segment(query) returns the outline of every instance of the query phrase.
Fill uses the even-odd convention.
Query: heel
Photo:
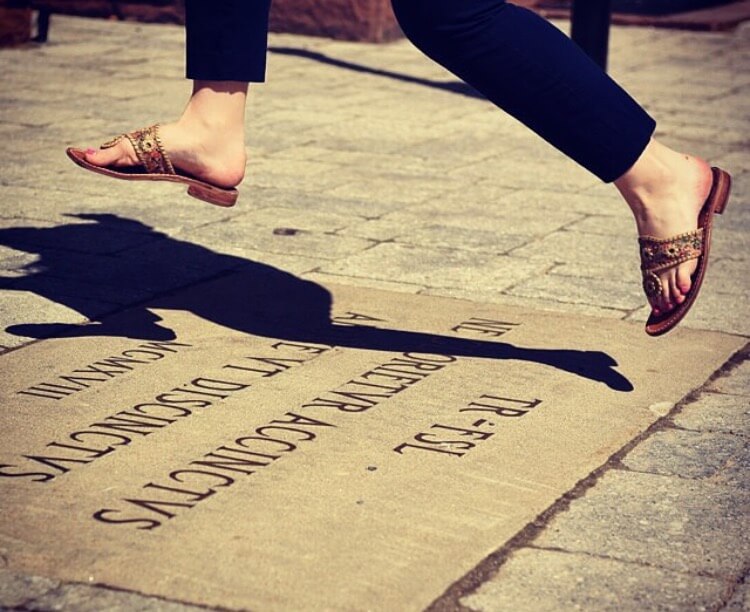
[[[217,206],[226,207],[234,206],[237,200],[238,194],[237,189],[223,189],[206,185],[193,184],[188,187],[187,194],[193,197]]]
[[[716,200],[716,204],[713,211],[714,214],[722,214],[724,211],[728,202],[732,183],[731,176],[726,172],[718,168],[712,168],[714,175],[714,181],[713,196]]]

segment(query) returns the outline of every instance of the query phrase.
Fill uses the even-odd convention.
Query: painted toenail
[[[97,152],[96,151],[96,150],[92,148],[87,148],[85,152],[87,155],[91,155]]]

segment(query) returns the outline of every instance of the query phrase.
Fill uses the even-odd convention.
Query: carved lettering
[[[430,426],[428,431],[415,434],[410,442],[397,445],[393,450],[402,456],[407,449],[426,451],[457,457],[461,457],[480,443],[494,436],[497,432],[488,430],[497,426],[497,422],[489,421],[489,416],[472,422],[470,427],[437,423]],[[531,400],[516,399],[484,394],[479,399],[472,402],[457,411],[458,415],[465,413],[478,412],[483,413],[488,412],[494,415],[504,417],[521,417],[540,404],[542,400],[537,399]],[[508,407],[509,403],[517,407]],[[460,438],[470,438],[464,441]]]
[[[366,325],[366,323],[373,323],[384,322],[386,320],[359,313],[352,312],[348,312],[343,315],[336,316],[332,318],[333,323],[343,326],[365,326],[372,327],[372,325]]]
[[[33,481],[38,482],[46,482],[55,478],[55,474],[47,472],[8,472],[6,468],[17,469],[18,466],[7,464],[0,464],[0,477],[11,478],[29,478]]]
[[[161,526],[161,521],[145,518],[114,518],[108,515],[115,514],[120,515],[124,513],[120,510],[114,509],[102,509],[93,514],[93,518],[101,522],[111,524],[122,524],[139,525],[135,529],[148,530]]]
[[[123,351],[120,355],[112,356],[75,369],[71,373],[58,376],[57,380],[68,384],[45,381],[16,392],[20,395],[45,398],[58,401],[64,398],[92,387],[92,383],[96,384],[103,383],[119,375],[125,374],[133,370],[135,364],[144,364],[164,358],[166,354],[176,353],[179,348],[192,346],[185,343],[172,341],[170,342],[151,342],[141,344],[134,348]],[[133,355],[145,355],[147,359],[137,359]]]
[[[104,456],[116,450],[110,446],[104,449],[97,449],[54,442],[48,444],[47,447],[61,448],[63,449],[74,450],[90,454],[89,459],[95,459]]]
[[[502,336],[520,325],[520,323],[515,323],[475,317],[473,317],[450,329],[455,332],[460,334],[485,336],[496,337]]]
[[[327,345],[320,345],[301,343],[282,341],[283,342],[278,342],[272,345],[272,349],[280,350],[283,348],[289,348],[296,351],[307,353],[311,353],[316,356],[331,350],[334,347]]]

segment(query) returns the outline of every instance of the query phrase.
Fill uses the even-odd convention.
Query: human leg
[[[187,77],[193,80],[193,91],[179,120],[159,125],[159,136],[176,170],[220,187],[232,187],[240,183],[244,175],[246,159],[244,144],[244,118],[248,82],[263,82],[265,74],[269,0],[229,0],[219,3],[208,3],[201,0],[187,0],[186,5],[186,37]],[[101,167],[121,168],[139,165],[139,160],[130,142],[126,138],[114,146],[85,152],[87,161]]]
[[[606,182],[614,182],[634,213],[639,233],[665,238],[696,229],[700,210],[711,187],[712,176],[709,166],[701,160],[672,151],[651,138],[656,123],[632,98],[561,32],[532,12],[501,0],[392,0],[394,9],[403,30],[417,47],[482,93],[491,101],[515,117],[564,153]],[[649,300],[656,313],[668,311],[684,301],[689,290],[696,261],[689,261],[658,273],[664,289],[661,296],[650,296]]]

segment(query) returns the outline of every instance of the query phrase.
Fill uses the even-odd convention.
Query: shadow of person
[[[252,335],[276,339],[391,352],[427,352],[479,358],[526,361],[547,365],[606,385],[617,391],[632,391],[633,385],[615,369],[617,362],[604,352],[569,349],[523,348],[508,343],[475,340],[403,330],[386,329],[372,326],[337,324],[331,317],[332,296],[324,287],[268,265],[221,253],[156,232],[149,225],[110,214],[77,214],[70,217],[87,221],[45,228],[23,227],[0,229],[0,244],[18,250],[38,254],[39,260],[25,268],[26,276],[0,281],[0,289],[29,291],[75,310],[92,321],[97,318],[86,305],[87,301],[62,289],[59,280],[87,274],[86,261],[95,269],[99,287],[158,285],[160,280],[169,278],[174,267],[197,270],[213,270],[209,277],[227,276],[219,282],[205,283],[191,291],[174,292],[150,302],[128,307],[126,311],[86,325],[44,324],[21,324],[8,327],[6,332],[36,338],[58,335],[69,337],[112,336],[154,340],[171,340],[177,337],[149,308],[186,311],[224,327]],[[140,262],[132,256],[134,249],[127,251],[129,257],[85,255],[82,250],[101,241],[101,234],[113,231],[138,232],[144,240],[158,241],[159,259]],[[139,269],[148,277],[144,280]]]

